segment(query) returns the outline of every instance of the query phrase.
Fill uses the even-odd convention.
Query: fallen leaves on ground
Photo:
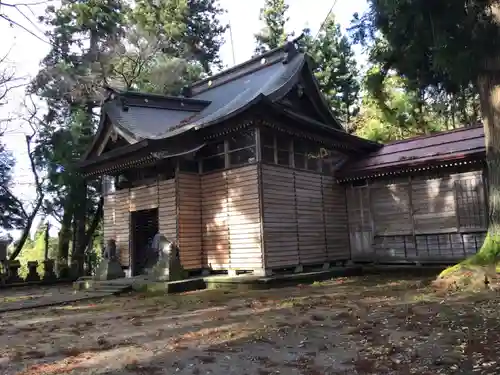
[[[499,374],[500,368],[496,353],[500,343],[498,296],[493,290],[480,293],[436,293],[430,285],[430,279],[367,276],[346,278],[295,287],[245,292],[214,290],[147,298],[140,296],[115,297],[65,310],[51,308],[28,311],[24,314],[2,314],[0,321],[0,372],[7,374],[41,375],[60,374],[206,374],[300,374],[304,375],[339,374]]]

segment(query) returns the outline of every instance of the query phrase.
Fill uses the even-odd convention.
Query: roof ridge
[[[124,91],[117,91],[118,96],[130,97],[149,98],[153,99],[170,100],[178,102],[188,102],[202,104],[209,104],[210,102],[205,100],[189,97],[170,95],[161,94],[144,92],[131,90]]]
[[[463,126],[459,128],[449,130],[441,131],[426,135],[422,135],[405,139],[399,140],[394,141],[383,145],[385,146],[383,147],[399,144],[410,142],[415,140],[419,140],[437,137],[443,135],[455,133],[459,132],[478,128],[483,127],[482,123],[481,125],[477,124],[478,125],[470,126]]]
[[[262,59],[275,54],[278,52],[284,52],[286,47],[290,43],[295,43],[303,37],[302,33],[300,36],[289,41],[275,48],[255,56],[250,59],[223,70],[217,73],[202,79],[195,82],[190,85],[193,88],[200,86],[212,80],[217,79],[231,73],[233,73]],[[251,73],[252,71],[247,72]]]

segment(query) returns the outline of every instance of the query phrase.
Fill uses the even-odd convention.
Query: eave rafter
[[[472,160],[467,160],[451,162],[445,162],[432,165],[413,167],[408,167],[401,169],[395,169],[390,171],[380,172],[376,172],[360,174],[356,176],[344,177],[337,178],[336,181],[339,183],[346,183],[363,180],[370,179],[375,179],[393,177],[401,175],[409,174],[428,171],[434,170],[438,170],[450,168],[480,164],[484,163],[484,159],[470,159]]]

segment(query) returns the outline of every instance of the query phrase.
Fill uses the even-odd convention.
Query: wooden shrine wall
[[[204,265],[202,254],[202,220],[201,197],[201,177],[197,174],[192,174],[182,172],[178,174],[177,181],[178,224],[178,238],[181,262],[185,269],[201,269]]]
[[[158,223],[160,232],[170,239],[177,240],[177,212],[176,179],[171,179],[129,189],[121,189],[104,196],[104,237],[105,243],[110,239],[115,238],[119,252],[120,262],[122,266],[129,267],[131,263],[130,252],[130,241],[131,237],[130,232],[130,212],[142,210],[158,208],[159,221]]]
[[[262,268],[260,204],[258,181],[258,166],[254,164],[238,168],[201,175],[201,210],[202,232],[202,249],[205,266],[215,270],[227,269],[236,270],[254,270]]]
[[[130,208],[129,190],[120,190],[104,196],[103,219],[103,230],[104,244],[105,246],[110,239],[115,239],[120,259],[120,263],[124,266],[129,266],[129,241],[130,221],[129,206]]]
[[[353,260],[403,261],[420,261],[454,262],[476,253],[482,244],[487,228],[487,212],[483,171],[468,172],[437,176],[424,176],[399,178],[392,180],[377,180],[364,186],[346,187],[348,207],[350,242]]]
[[[266,268],[283,268],[300,265],[312,265],[335,261],[341,261],[349,259],[349,242],[344,187],[337,185],[332,177],[305,171],[296,170],[286,167],[262,164],[261,178],[263,206],[263,232]]]

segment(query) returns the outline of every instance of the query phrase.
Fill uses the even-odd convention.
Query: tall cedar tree
[[[485,135],[488,171],[489,193],[489,224],[487,237],[479,253],[464,262],[468,264],[491,264],[497,262],[500,252],[500,60],[500,4],[496,1],[473,0],[469,1],[447,0],[432,2],[425,0],[406,0],[394,1],[370,0],[370,11],[362,17],[355,17],[357,35],[361,38],[373,38],[379,32],[387,42],[386,46],[378,51],[372,57],[381,63],[383,73],[387,73],[390,69],[394,69],[422,87],[441,87],[452,94],[471,83],[476,86],[479,93]]]
[[[179,79],[171,79],[171,75],[185,75],[181,81],[198,77],[201,69],[188,69],[181,59],[193,60],[207,72],[221,62],[218,53],[225,29],[216,18],[222,11],[214,0],[166,0],[158,2],[139,2],[130,10],[122,0],[72,1],[63,2],[59,8],[49,6],[44,20],[52,29],[50,36],[53,48],[42,63],[42,68],[31,86],[31,90],[46,100],[49,110],[43,123],[44,129],[37,152],[39,165],[47,171],[56,198],[49,209],[62,213],[62,225],[59,244],[59,257],[67,261],[72,229],[76,231],[75,255],[80,260],[90,237],[91,224],[85,234],[85,215],[97,217],[102,204],[95,194],[91,194],[93,205],[87,205],[89,192],[74,168],[75,161],[79,160],[88,147],[95,129],[98,117],[92,110],[100,104],[100,91],[103,84],[121,81],[126,89],[145,89],[152,91],[173,92],[172,88],[164,86],[172,82],[178,87]],[[149,33],[151,38],[140,37],[137,41],[135,36]],[[149,82],[160,76],[162,82]],[[162,69],[173,70],[168,74],[163,74]],[[97,184],[91,192],[96,193]]]
[[[47,170],[51,188],[57,194],[59,209],[63,211],[61,231],[59,237],[59,257],[63,263],[68,261],[72,227],[75,241],[75,257],[80,273],[82,272],[86,233],[86,218],[88,214],[88,190],[85,183],[74,168],[75,163],[88,148],[96,125],[96,117],[92,111],[99,105],[99,90],[105,81],[101,57],[123,33],[124,5],[118,0],[69,0],[62,3],[60,7],[49,6],[42,20],[52,27],[49,37],[53,47],[42,63],[42,67],[31,86],[31,90],[47,101],[48,113],[45,117],[37,151],[39,165]]]
[[[131,13],[132,22],[142,30],[159,39],[163,42],[163,52],[170,57],[174,57],[197,62],[202,66],[205,73],[210,74],[213,68],[221,68],[221,63],[219,52],[220,48],[224,41],[223,36],[227,27],[219,22],[219,16],[224,13],[217,0],[160,0],[156,1],[144,0],[138,0]]]
[[[289,19],[286,15],[289,7],[284,0],[265,0],[264,6],[260,11],[260,21],[264,23],[263,29],[257,34],[255,34],[255,38],[257,45],[255,49],[255,54],[258,55],[272,49],[276,48],[285,43],[289,35],[285,30],[285,26]]]
[[[308,46],[308,52],[312,57],[316,64],[314,72],[322,91],[329,103],[332,109],[343,125],[348,128],[353,118],[359,111],[358,103],[360,88],[360,84],[358,80],[358,70],[351,44],[347,36],[342,34],[339,24],[335,22],[335,18],[332,14],[327,19],[314,41],[311,41],[311,37],[306,38]]]

